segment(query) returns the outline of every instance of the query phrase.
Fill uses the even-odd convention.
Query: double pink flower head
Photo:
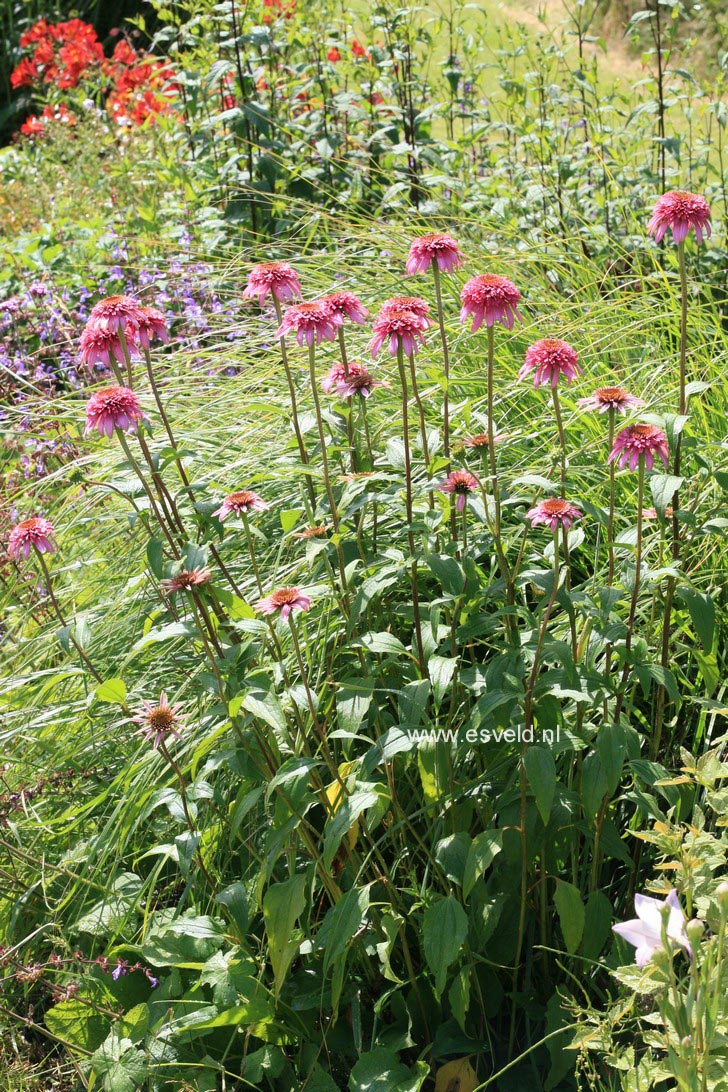
[[[611,463],[618,459],[620,468],[628,464],[630,470],[636,470],[642,457],[644,461],[646,470],[652,470],[656,455],[660,458],[667,469],[669,456],[669,448],[666,433],[657,427],[649,424],[634,424],[626,427],[617,434],[607,462]]]
[[[86,408],[86,420],[85,435],[97,430],[103,436],[111,437],[116,429],[134,434],[138,433],[138,425],[141,420],[149,420],[148,415],[142,410],[138,396],[132,389],[124,386],[115,386],[95,393],[89,399]]]
[[[373,336],[369,343],[370,353],[374,359],[386,343],[391,356],[396,356],[401,346],[406,357],[413,356],[425,342],[424,333],[432,323],[429,317],[429,305],[420,297],[394,297],[384,302],[377,318],[373,324]]]
[[[679,244],[684,242],[691,228],[695,230],[697,242],[701,244],[704,231],[707,237],[711,236],[710,208],[704,197],[687,191],[668,191],[658,198],[654,206],[647,228],[648,234],[653,235],[658,243],[662,240],[668,229],[672,230],[674,243]]]
[[[520,300],[520,291],[507,277],[488,273],[473,277],[464,286],[460,294],[461,306],[460,321],[465,323],[470,315],[473,319],[471,331],[476,332],[484,322],[488,328],[500,322],[508,329],[512,329],[515,321],[523,321],[517,307]]]
[[[388,385],[379,380],[358,361],[350,361],[346,371],[342,362],[334,364],[321,382],[322,389],[327,393],[331,393],[335,390],[339,397],[344,400],[357,394],[366,399],[374,389]]]
[[[113,359],[120,363],[125,361],[124,344],[131,358],[139,356],[139,345],[147,351],[154,339],[165,342],[169,339],[165,314],[156,308],[144,306],[129,296],[119,295],[105,298],[94,305],[79,342],[79,351],[82,362],[88,367],[99,364],[109,367]]]
[[[560,339],[550,338],[539,340],[527,348],[525,361],[518,373],[519,380],[534,372],[534,388],[547,383],[552,389],[556,387],[562,377],[568,384],[581,372],[577,353],[569,343]]]
[[[52,522],[43,517],[32,517],[19,523],[12,528],[8,541],[8,550],[10,557],[16,560],[20,557],[24,560],[28,559],[32,549],[41,554],[53,554],[57,547],[55,541],[55,530]]]
[[[301,298],[302,292],[297,273],[287,261],[275,261],[256,265],[249,273],[247,279],[247,285],[243,292],[243,299],[249,299],[256,298],[261,307],[269,293],[277,302],[288,302],[294,299]]]
[[[318,300],[291,305],[286,311],[275,336],[280,339],[291,333],[295,333],[298,345],[319,345],[324,340],[332,341],[336,339],[338,330],[343,324],[343,316],[341,311],[337,309],[325,297]]]
[[[410,275],[426,272],[434,262],[439,270],[443,272],[449,272],[460,267],[465,259],[457,243],[448,233],[430,233],[416,239],[412,242],[406,264],[406,272]]]

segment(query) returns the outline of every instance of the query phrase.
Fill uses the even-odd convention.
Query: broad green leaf
[[[687,587],[682,587],[678,589],[677,595],[686,605],[690,614],[693,625],[705,652],[711,654],[714,639],[716,612],[712,598],[708,595]]]
[[[355,644],[360,645],[373,653],[394,655],[407,654],[407,650],[403,644],[396,636],[386,631],[374,632],[364,634]]]
[[[594,891],[588,897],[585,910],[585,923],[583,943],[583,953],[586,958],[597,960],[610,931],[612,920],[612,904],[603,891]]]
[[[468,929],[468,918],[459,902],[452,896],[446,896],[429,905],[423,916],[423,947],[428,966],[435,976],[435,991],[440,997],[445,987],[448,969],[460,954]]]
[[[672,503],[673,494],[683,485],[684,478],[666,474],[651,474],[649,478],[649,483],[655,507],[663,517],[665,513],[665,509]]]
[[[114,678],[101,683],[96,689],[96,696],[99,701],[110,703],[125,704],[127,694],[126,687],[122,679],[118,678]]]
[[[554,899],[559,917],[559,921],[567,950],[571,955],[576,952],[582,939],[585,923],[585,909],[579,889],[570,883],[558,879]]]
[[[370,1052],[362,1054],[351,1071],[348,1088],[350,1092],[419,1092],[429,1072],[429,1067],[424,1063],[416,1063],[414,1074],[398,1057],[394,1051],[384,1048],[379,1048]]]
[[[316,947],[324,951],[323,971],[325,977],[333,965],[335,970],[332,986],[332,997],[333,1019],[337,1019],[339,1002],[348,952],[351,943],[366,916],[369,907],[370,889],[366,888],[353,888],[346,892],[335,905],[328,910],[316,937]]]
[[[485,872],[502,848],[502,830],[489,830],[480,833],[473,840],[469,850],[465,866],[463,881],[463,894],[466,899],[472,891],[477,881]]]
[[[300,944],[300,934],[295,933],[295,926],[306,905],[305,889],[309,878],[304,874],[298,874],[283,882],[270,886],[263,899],[263,912],[268,940],[269,955],[274,974],[275,992],[277,998],[291,963]]]
[[[158,580],[162,579],[164,573],[163,562],[163,541],[159,538],[153,538],[148,541],[146,551],[148,564],[151,571]]]
[[[529,783],[533,791],[538,811],[544,824],[547,826],[553,804],[557,781],[557,776],[555,762],[551,751],[543,746],[531,746],[525,751],[523,759]]]
[[[329,868],[346,834],[354,825],[362,813],[377,804],[380,798],[377,791],[368,789],[354,791],[337,809],[334,815],[327,820],[323,851],[325,867]]]
[[[113,1032],[91,1057],[91,1066],[93,1074],[101,1079],[102,1092],[138,1092],[147,1075],[146,1059],[143,1052],[135,1048],[131,1040],[127,1038],[120,1038]]]
[[[432,686],[432,692],[435,703],[439,705],[447,694],[457,669],[458,663],[457,659],[444,657],[437,655],[433,655],[429,658],[427,666]]]
[[[89,1004],[78,998],[60,1002],[45,1012],[43,1019],[50,1032],[71,1045],[87,1050],[94,1051],[108,1036],[111,1024],[110,1018],[102,1015],[94,1010]]]

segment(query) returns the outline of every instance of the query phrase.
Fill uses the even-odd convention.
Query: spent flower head
[[[183,721],[179,714],[181,706],[169,704],[166,692],[162,691],[158,702],[152,703],[142,700],[142,708],[132,720],[140,726],[140,732],[145,740],[152,743],[154,750],[158,749],[171,736],[180,739],[181,735],[178,729],[183,726]]]
[[[189,570],[183,569],[170,578],[161,581],[160,585],[167,594],[174,594],[180,591],[190,591],[194,589],[210,583],[211,577],[209,570],[200,568],[196,568]]]

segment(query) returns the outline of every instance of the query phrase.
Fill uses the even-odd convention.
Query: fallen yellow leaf
[[[435,1082],[435,1092],[473,1092],[478,1083],[476,1075],[470,1063],[469,1057],[464,1057],[447,1063],[438,1069]]]

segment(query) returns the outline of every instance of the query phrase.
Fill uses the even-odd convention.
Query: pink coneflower
[[[534,371],[534,387],[549,383],[554,389],[562,376],[568,384],[582,371],[578,362],[578,354],[569,343],[560,339],[550,338],[540,340],[528,347],[525,357],[525,362],[520,369],[518,375],[519,381]]]
[[[392,311],[406,310],[413,312],[420,318],[428,319],[428,327],[430,324],[429,319],[430,311],[430,307],[426,300],[420,297],[406,296],[395,296],[385,301],[382,305],[380,311],[380,317]]]
[[[491,442],[488,433],[480,433],[469,436],[462,441],[464,447],[475,449],[480,449],[487,448]],[[494,445],[507,437],[504,433],[494,433],[493,438]]]
[[[91,310],[89,322],[98,325],[102,325],[112,333],[116,333],[122,328],[126,337],[128,329],[137,330],[143,317],[143,308],[137,301],[128,296],[118,295],[103,299],[95,304]]]
[[[465,323],[469,315],[473,316],[472,332],[476,332],[484,321],[489,327],[499,322],[509,329],[513,327],[515,319],[522,320],[517,308],[521,293],[512,282],[505,277],[494,274],[483,274],[474,277],[467,282],[463,288],[460,296],[462,307],[460,317],[461,322]]]
[[[133,722],[140,725],[140,731],[145,741],[151,742],[155,750],[165,743],[169,736],[173,736],[178,739],[182,738],[178,728],[182,726],[182,719],[179,715],[180,705],[173,706],[169,704],[166,692],[162,691],[159,700],[156,704],[142,700],[143,709],[139,711],[138,715],[132,718]]]
[[[152,340],[156,339],[163,343],[169,342],[166,315],[160,310],[153,307],[141,307],[142,316],[139,321],[138,334],[138,340],[144,349],[149,350]]]
[[[125,360],[124,353],[118,333],[112,331],[103,323],[98,323],[94,320],[90,320],[82,332],[79,342],[79,354],[82,361],[88,368],[97,363],[103,364],[108,368],[111,364],[112,358],[122,364]],[[128,329],[126,335],[127,348],[131,357],[138,356],[138,347],[136,341],[136,330]]]
[[[441,271],[449,272],[457,268],[462,264],[464,257],[458,246],[457,242],[449,235],[444,233],[430,233],[414,240],[411,245],[406,265],[406,272],[410,275],[426,272],[434,260]]]
[[[526,518],[530,520],[532,528],[542,524],[547,526],[554,532],[560,527],[570,530],[575,520],[583,518],[582,512],[563,498],[551,498],[538,503],[526,513]]]
[[[462,512],[466,505],[468,496],[479,489],[479,482],[473,475],[465,471],[453,471],[448,476],[446,480],[438,485],[437,489],[442,492],[456,497],[455,507],[458,512]]]
[[[679,244],[685,240],[691,227],[695,229],[697,242],[701,244],[703,229],[707,237],[711,236],[710,211],[708,203],[702,196],[685,191],[671,191],[659,197],[655,203],[647,229],[648,234],[654,235],[656,242],[660,242],[668,229],[672,229],[674,243]]]
[[[220,507],[212,515],[223,521],[231,515],[240,516],[249,512],[266,510],[269,505],[256,493],[249,490],[241,490],[229,494],[223,501]]]
[[[614,441],[614,445],[608,459],[610,463],[619,457],[619,465],[622,469],[628,462],[630,470],[634,470],[638,465],[640,458],[644,456],[646,469],[650,471],[653,467],[655,454],[660,456],[666,468],[668,464],[669,450],[667,436],[660,428],[647,424],[637,424],[628,426],[618,433]]]
[[[377,356],[384,344],[388,341],[388,350],[392,356],[396,357],[400,344],[406,357],[414,355],[419,345],[425,344],[424,332],[430,324],[427,318],[411,310],[391,308],[387,310],[383,309],[373,324],[373,336],[368,346],[373,358]]]
[[[164,589],[167,594],[173,594],[179,591],[188,591],[198,587],[203,586],[209,583],[211,579],[210,571],[205,569],[196,568],[191,570],[182,570],[170,578],[161,581],[160,586]]]
[[[281,339],[291,332],[295,332],[298,344],[302,346],[305,342],[310,348],[314,343],[320,344],[322,340],[335,340],[338,328],[343,324],[342,316],[333,310],[325,298],[315,301],[292,305],[286,311],[276,336]]]
[[[33,517],[19,523],[13,527],[10,533],[8,543],[8,551],[11,558],[17,560],[20,554],[25,561],[29,558],[32,548],[42,554],[55,552],[56,548],[54,526],[50,521],[42,517]]]
[[[303,531],[294,533],[293,537],[304,540],[316,539],[325,537],[330,529],[329,526],[323,524],[306,528]]]
[[[302,293],[297,273],[288,262],[280,261],[257,264],[249,273],[247,286],[243,292],[243,299],[257,298],[261,306],[269,292],[280,302],[284,302],[301,297]]]
[[[659,514],[654,507],[649,507],[647,508],[643,508],[642,513],[643,519],[648,520],[655,520],[659,518]],[[666,506],[664,515],[666,519],[672,519],[673,515],[673,510],[672,506]]]
[[[149,420],[148,416],[142,411],[138,397],[133,390],[124,386],[116,386],[94,393],[86,405],[86,420],[85,435],[96,429],[101,434],[110,438],[116,428],[136,434],[139,420]]]
[[[675,942],[686,950],[692,957],[692,951],[686,933],[686,919],[681,907],[676,891],[671,889],[664,901],[638,893],[634,897],[637,918],[612,926],[612,930],[624,939],[635,948],[635,961],[638,967],[644,967],[656,952],[662,948],[663,913],[667,910],[667,921],[665,929],[668,940]]]
[[[379,380],[358,361],[351,361],[348,366],[348,375],[346,374],[342,363],[334,364],[326,376],[321,382],[322,389],[328,393],[335,389],[340,398],[345,399],[357,394],[367,399],[371,392],[378,387],[383,387],[388,385]]]
[[[358,324],[363,324],[369,316],[369,311],[354,293],[346,290],[340,290],[325,296],[324,301],[329,304],[333,312],[342,318],[346,318]]]
[[[255,609],[260,613],[270,615],[279,612],[281,617],[285,622],[293,610],[302,610],[306,613],[311,607],[311,599],[300,591],[298,587],[287,587],[278,590],[258,602]]]
[[[628,408],[645,405],[643,400],[630,394],[621,387],[605,387],[596,390],[591,396],[577,400],[579,405],[588,410],[594,410],[603,413],[613,410],[624,415]]]

